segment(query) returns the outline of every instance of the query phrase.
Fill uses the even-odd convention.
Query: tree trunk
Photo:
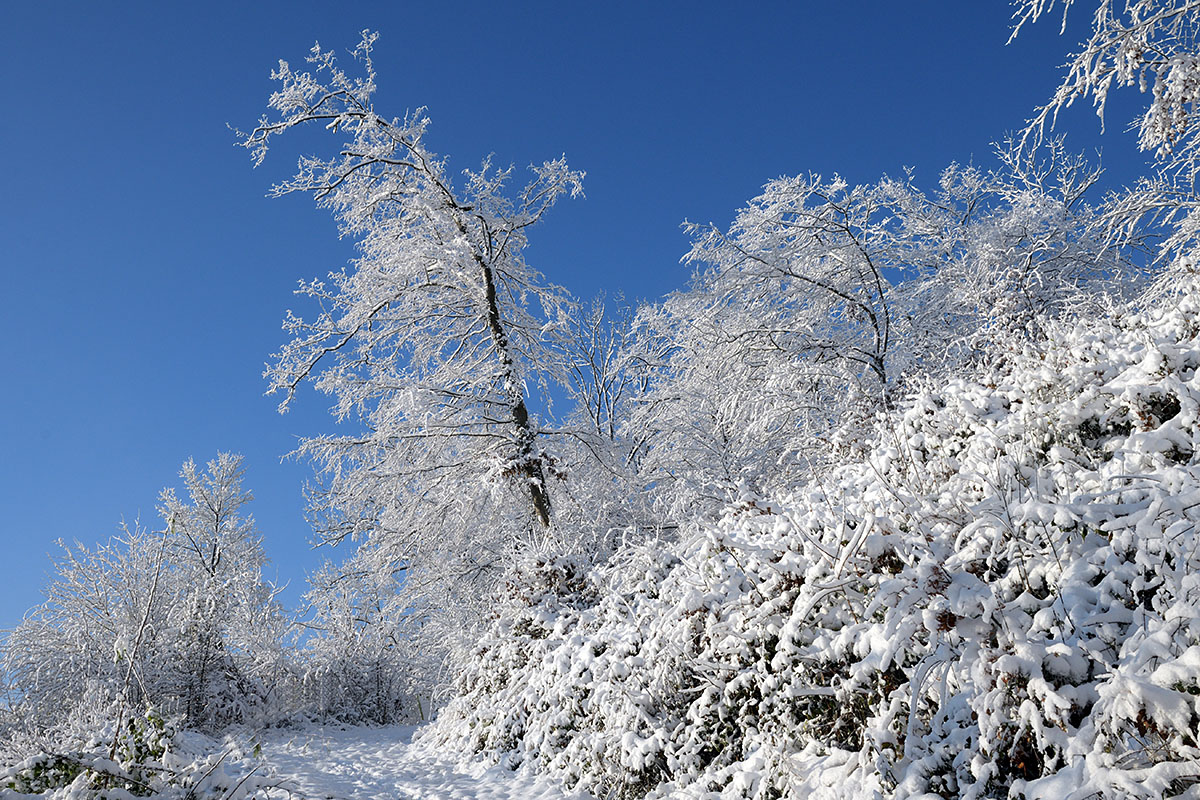
[[[517,429],[517,461],[519,470],[527,480],[532,508],[540,524],[545,528],[550,526],[550,502],[541,461],[535,450],[535,432],[531,426],[521,383],[509,350],[507,333],[504,329],[500,318],[495,283],[491,266],[476,252],[474,257],[483,274],[485,288],[487,321],[493,340],[501,358],[505,390],[509,398],[513,422]]]

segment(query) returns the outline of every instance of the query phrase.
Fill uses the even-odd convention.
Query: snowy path
[[[502,768],[469,763],[460,765],[454,757],[435,752],[429,747],[410,743],[415,727],[380,728],[321,728],[269,738],[261,742],[263,759],[282,777],[287,777],[305,798],[345,800],[507,800],[590,800],[589,795],[567,792],[547,779],[519,775]]]

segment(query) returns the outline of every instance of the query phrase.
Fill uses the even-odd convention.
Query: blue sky
[[[586,173],[586,200],[564,201],[532,235],[531,260],[551,279],[586,299],[599,291],[652,299],[685,284],[683,219],[725,223],[770,178],[810,170],[863,183],[911,165],[927,186],[950,161],[987,161],[991,142],[1017,126],[1050,94],[1068,50],[1082,37],[1086,8],[1061,39],[1056,20],[1043,21],[1006,47],[1010,9],[1002,0],[821,3],[575,3],[47,2],[6,3],[0,34],[0,72],[6,80],[0,228],[3,280],[0,337],[7,344],[0,401],[0,536],[9,569],[0,585],[0,629],[11,627],[40,596],[57,538],[93,543],[109,538],[122,518],[156,524],[154,500],[188,456],[204,462],[221,449],[245,454],[255,516],[291,603],[322,554],[311,551],[300,495],[310,467],[280,460],[298,438],[330,429],[326,399],[309,393],[284,417],[264,392],[263,364],[285,340],[279,324],[297,281],[336,269],[352,254],[328,217],[303,198],[265,199],[268,185],[289,174],[297,152],[279,149],[256,171],[225,125],[251,127],[265,106],[271,68],[280,58],[299,63],[313,42],[351,48],[365,27],[378,30],[379,111],[394,116],[425,105],[434,123],[426,142],[463,168],[494,152],[497,162],[522,165],[563,154]],[[1124,125],[1138,97],[1111,107],[1106,136],[1087,108],[1074,109],[1065,122],[1075,149],[1103,147],[1112,183],[1127,181],[1142,169]],[[312,139],[311,148],[331,148],[335,141]]]

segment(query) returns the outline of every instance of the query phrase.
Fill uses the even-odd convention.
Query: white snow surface
[[[393,726],[377,728],[331,726],[268,734],[260,742],[263,762],[283,783],[268,795],[272,797],[297,797],[342,800],[366,800],[377,798],[392,800],[590,800],[591,794],[565,791],[559,782],[547,777],[514,772],[503,767],[463,759],[446,748],[412,740],[415,726]]]

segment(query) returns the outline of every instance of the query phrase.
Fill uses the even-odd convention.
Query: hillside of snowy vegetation
[[[1200,431],[1200,277],[1180,273],[1133,312],[1057,326],[1043,343],[1010,353],[995,368],[920,391],[882,422],[866,455],[776,496],[744,495],[715,522],[674,547],[634,547],[592,570],[564,558],[532,559],[513,582],[459,683],[460,691],[425,736],[523,768],[547,770],[597,795],[756,798],[988,797],[1065,798],[1174,796],[1200,782],[1200,532],[1200,475],[1194,467]]]
[[[551,797],[868,800],[1199,800],[1200,771],[1200,236],[1197,2],[1130,0],[1122,13],[1100,1],[1091,34],[1050,103],[986,165],[950,165],[929,188],[907,173],[861,185],[808,173],[772,179],[724,225],[687,223],[692,282],[655,303],[580,303],[525,261],[527,239],[557,201],[579,195],[584,175],[559,158],[531,167],[523,187],[512,167],[451,172],[429,145],[424,111],[390,119],[375,112],[371,32],[346,59],[315,46],[302,67],[280,62],[266,115],[238,140],[257,165],[298,129],[341,138],[331,157],[306,156],[274,194],[310,194],[360,253],[341,271],[300,283],[302,302],[265,374],[285,411],[307,384],[330,396],[340,432],[301,441],[297,452],[317,468],[308,506],[317,542],[343,549],[310,579],[303,611],[287,611],[270,581],[240,457],[223,452],[204,466],[184,462],[181,489],[160,494],[160,526],[133,526],[100,547],[64,546],[41,604],[0,645],[0,794],[64,798]],[[1100,171],[1049,133],[1057,111],[1082,97],[1102,108],[1110,90],[1138,84],[1152,96],[1137,129],[1156,168],[1135,186],[1100,194]],[[1019,26],[1056,9],[1054,0],[1018,0]]]

